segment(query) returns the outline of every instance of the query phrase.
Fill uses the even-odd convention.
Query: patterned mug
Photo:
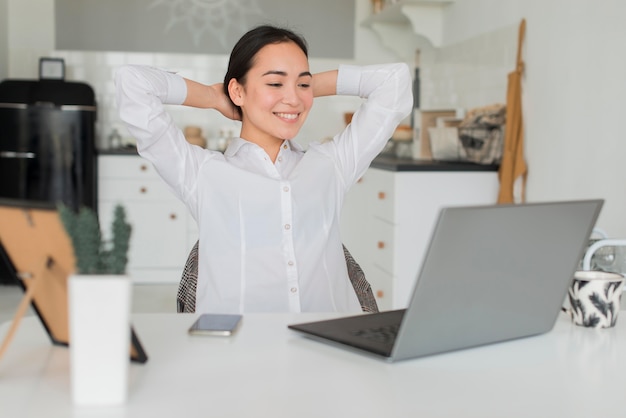
[[[625,279],[621,274],[601,271],[577,271],[568,290],[570,308],[566,310],[570,315],[574,324],[585,327],[602,328],[609,328],[615,325],[620,309],[620,302]]]

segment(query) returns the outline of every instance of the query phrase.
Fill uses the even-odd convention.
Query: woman
[[[309,71],[307,47],[303,39],[289,30],[263,25],[246,33],[234,47],[223,83],[206,85],[149,67],[125,66],[116,72],[117,99],[120,113],[136,140],[139,154],[153,163],[160,175],[187,206],[198,224],[200,237],[196,312],[249,312],[360,311],[360,306],[349,280],[340,235],[339,220],[345,194],[364,172],[391,136],[396,126],[409,114],[412,103],[410,74],[405,63],[362,67],[342,66],[337,70],[312,75]],[[242,120],[240,137],[232,140],[224,154],[190,145],[165,110],[163,104],[176,104],[217,110],[227,118]],[[310,111],[314,98],[335,94],[357,95],[366,99],[354,115],[351,124],[331,141],[311,144],[307,152],[290,140],[296,136]]]

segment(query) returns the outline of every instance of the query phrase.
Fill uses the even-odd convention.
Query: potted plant
[[[130,316],[132,285],[130,277],[126,274],[131,226],[126,220],[126,214],[123,205],[115,206],[110,240],[104,240],[96,213],[91,208],[83,207],[76,212],[63,205],[58,206],[61,221],[71,240],[76,261],[75,273],[69,276],[69,313],[71,382],[73,402],[80,405],[108,405],[125,403],[127,397],[130,344]]]

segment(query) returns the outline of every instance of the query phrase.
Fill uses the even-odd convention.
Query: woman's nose
[[[283,102],[283,103],[291,105],[296,105],[299,103],[300,99],[298,95],[297,89],[294,87],[288,87],[284,89]]]

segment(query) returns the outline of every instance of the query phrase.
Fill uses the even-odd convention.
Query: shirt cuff
[[[167,86],[167,93],[164,102],[166,104],[180,105],[185,101],[187,94],[187,87],[183,77],[176,74],[170,72],[166,72]]]
[[[353,65],[348,65],[344,64],[339,66],[336,91],[338,95],[347,95],[358,96],[360,91],[361,67]]]

